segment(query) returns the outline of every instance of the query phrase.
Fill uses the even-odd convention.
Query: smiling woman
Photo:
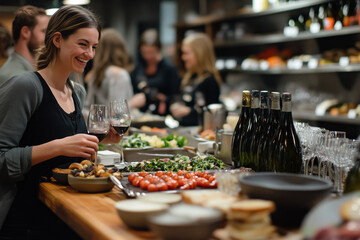
[[[82,73],[87,61],[93,58],[100,36],[100,25],[94,14],[84,8],[77,6],[67,6],[59,9],[50,19],[45,38],[45,45],[41,50],[37,64],[38,72],[29,72],[15,76],[0,86],[0,138],[0,239],[42,239],[52,233],[53,227],[58,220],[49,217],[48,211],[37,198],[38,185],[42,176],[49,177],[53,167],[66,166],[73,162],[88,158],[98,149],[98,141],[96,137],[88,135],[85,123],[81,113],[80,102],[74,90],[80,87],[69,80],[70,72]]]

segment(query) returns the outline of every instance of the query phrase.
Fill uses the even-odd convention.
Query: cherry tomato
[[[218,185],[216,180],[215,180],[211,182],[210,181],[209,186],[211,188],[217,188],[217,184]]]
[[[150,173],[143,171],[139,173],[139,176],[144,177],[147,175],[151,174]]]
[[[172,177],[175,175],[177,175],[172,171],[168,171],[166,174],[167,176]]]
[[[133,186],[134,186],[138,187],[140,183],[140,182],[143,178],[144,177],[137,176],[137,178],[136,176],[132,182]]]
[[[212,177],[209,173],[205,172],[206,173],[202,176],[206,179],[210,179],[208,178]]]
[[[174,180],[178,180],[179,179],[179,175],[175,174],[172,176],[173,181]]]
[[[179,170],[177,173],[177,175],[184,175],[188,172],[185,170]]]
[[[133,180],[135,180],[133,179],[139,175],[137,173],[133,173],[128,176],[128,180],[131,184]]]
[[[200,176],[202,173],[202,171],[196,171],[193,173],[197,176]]]
[[[178,181],[179,186],[183,186],[187,184],[188,183],[188,179],[184,178],[180,178],[176,181]]]
[[[199,178],[197,182],[197,185],[201,187],[208,187],[209,185],[209,181],[207,179],[203,178]]]
[[[149,184],[147,189],[149,192],[153,192],[158,191],[157,185],[153,184]]]
[[[143,190],[147,189],[147,188],[150,183],[148,180],[142,180],[139,185],[141,189],[145,189]]]
[[[155,176],[159,177],[164,175],[166,174],[162,171],[157,171],[155,174]]]
[[[164,191],[168,190],[168,187],[166,183],[164,182],[162,182],[156,185],[156,187],[157,187],[159,191]]]
[[[188,184],[190,188],[191,189],[195,189],[197,185],[197,183],[195,179],[191,180],[191,178],[188,182]]]
[[[166,182],[167,185],[169,190],[173,190],[177,188],[178,186],[178,182],[174,180],[170,180]]]
[[[211,183],[212,182],[216,179],[215,176],[210,176],[208,179],[209,182]]]
[[[185,176],[185,178],[191,179],[190,178],[196,175],[193,173],[186,173]]]

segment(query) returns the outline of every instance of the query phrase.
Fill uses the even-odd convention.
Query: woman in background
[[[102,37],[97,48],[93,63],[93,68],[86,77],[86,79],[88,86],[88,92],[85,105],[87,109],[92,104],[109,104],[110,102],[119,98],[123,98],[129,100],[133,97],[133,90],[129,74],[128,74],[127,69],[130,63],[130,58],[123,39],[117,31],[113,29],[106,29],[101,33]]]
[[[182,60],[184,61],[186,72],[182,81],[181,88],[182,92],[180,101],[171,105],[170,109],[172,116],[179,120],[181,125],[188,126],[202,124],[198,122],[198,112],[197,108],[219,102],[221,79],[219,74],[215,66],[215,55],[213,45],[208,36],[202,33],[195,33],[185,38],[182,43]]]
[[[162,57],[160,52],[161,50],[161,45],[157,31],[153,29],[149,29],[143,33],[139,42],[139,51],[140,53],[139,60],[134,70],[131,75],[132,83],[135,93],[137,93],[136,98],[140,95],[145,95],[146,100],[144,106],[140,109],[143,111],[149,111],[155,114],[164,115],[169,114],[169,105],[172,100],[173,95],[179,93],[180,81],[176,68]]]

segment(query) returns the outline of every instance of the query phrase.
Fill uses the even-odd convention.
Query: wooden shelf
[[[195,21],[190,23],[179,23],[174,26],[177,28],[190,28],[199,27],[206,24],[225,21],[244,20],[252,18],[268,16],[280,13],[301,9],[326,3],[333,0],[301,0],[303,1],[285,3],[280,5],[275,8],[271,8],[267,10],[259,12],[253,12],[252,9],[241,9],[233,13],[228,14],[220,16],[211,16],[201,17]]]
[[[282,74],[291,75],[311,74],[334,73],[351,73],[360,72],[360,64],[354,64],[347,66],[342,67],[337,64],[332,64],[327,66],[319,67],[315,69],[304,68],[296,70],[291,69],[283,68],[264,70],[243,70],[239,68],[235,69],[227,69],[221,70],[221,72],[238,73],[262,75],[284,75]]]
[[[301,112],[294,110],[292,114],[294,119],[297,120],[303,120],[312,121],[325,122],[338,123],[342,124],[355,125],[359,125],[360,127],[360,118],[356,118],[352,119],[345,116],[334,116],[327,114],[323,116],[320,116],[316,115],[312,112],[307,112],[301,111]]]
[[[238,40],[225,40],[221,41],[217,40],[214,41],[214,45],[216,48],[239,47],[243,47],[250,46],[271,44],[280,43],[300,41],[315,39],[342,36],[356,34],[360,34],[360,26],[351,26],[338,30],[333,30],[329,31],[323,30],[318,33],[303,32],[299,33],[297,37],[288,37],[283,35],[283,33],[264,35],[248,36]]]

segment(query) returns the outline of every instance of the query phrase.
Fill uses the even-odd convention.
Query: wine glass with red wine
[[[100,143],[104,138],[105,138],[110,128],[109,111],[108,106],[99,104],[91,104],[90,109],[88,117],[88,123],[87,125],[88,129],[88,133],[97,137]],[[97,164],[97,155],[95,155],[95,164]]]
[[[125,167],[125,163],[124,158],[122,144],[123,137],[129,128],[131,123],[131,119],[129,107],[126,99],[122,99],[120,100],[116,100],[111,102],[110,105],[110,121],[111,125],[121,137],[120,144],[120,162],[119,164],[115,164],[116,167],[121,167],[119,168]]]

